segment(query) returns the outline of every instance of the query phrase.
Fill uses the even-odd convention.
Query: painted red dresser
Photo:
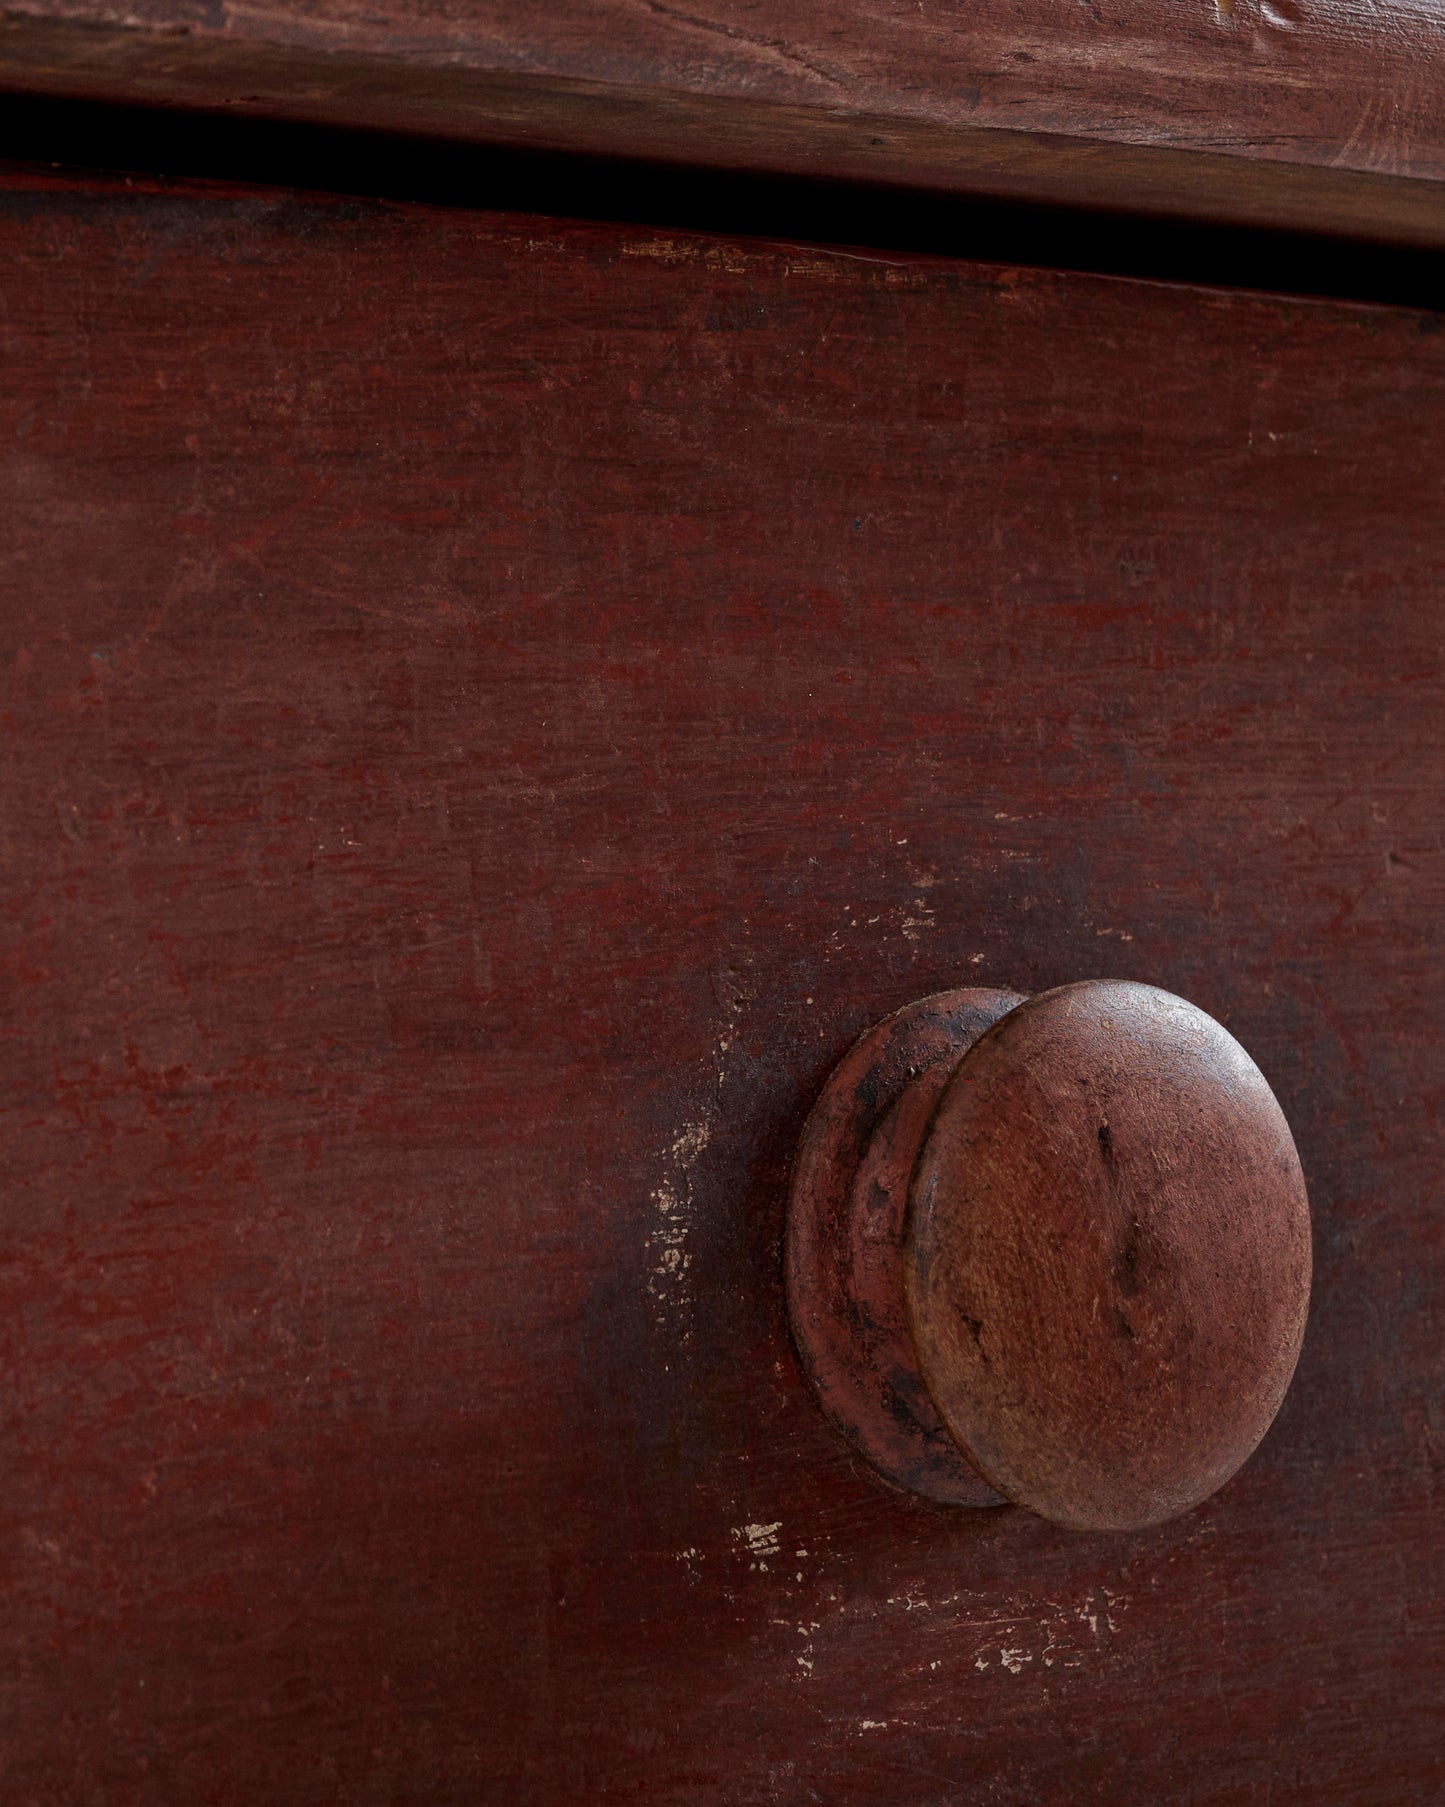
[[[0,1268],[0,1793],[13,1807],[641,1802],[697,1807],[978,1803],[1416,1804],[1445,1799],[1441,1125],[1445,1107],[1445,335],[1434,312],[777,241],[14,164],[1,187],[4,1095]],[[1299,1372],[1265,1444],[1222,1493],[1169,1524],[1117,1536],[1064,1531],[1015,1509],[948,1509],[885,1487],[834,1435],[807,1389],[787,1331],[781,1251],[790,1164],[809,1107],[852,1038],[893,1008],[953,984],[1039,989],[1092,977],[1140,978],[1195,1000],[1250,1049],[1293,1125],[1314,1213],[1314,1299]],[[1250,205],[1286,225],[1297,193],[1358,232],[1371,195],[1394,208],[1393,243],[1437,243],[1436,170],[1383,124],[1275,159]],[[164,31],[40,13],[7,26],[11,84],[83,92],[164,61]],[[1108,179],[1174,181],[1160,208],[1191,210],[1167,144],[1167,85]],[[758,95],[806,140],[835,127],[784,89],[811,52],[780,24]],[[201,19],[171,23],[178,82],[256,68]],[[1278,5],[1254,23],[1270,106],[1300,95],[1275,45],[1309,22]],[[452,94],[455,20],[407,51],[408,94]],[[585,76],[561,22],[549,106]],[[341,55],[315,18],[275,58]],[[1078,179],[1081,138],[1048,167],[1055,201]]]

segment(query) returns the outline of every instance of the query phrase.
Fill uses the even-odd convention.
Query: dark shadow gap
[[[1439,309],[1445,308],[1445,253],[1363,244],[1347,239],[1261,229],[1234,228],[939,194],[911,189],[762,176],[161,109],[8,96],[0,113],[0,160],[96,173],[276,186],[391,201],[525,213],[689,231],[918,253],[1052,269]]]

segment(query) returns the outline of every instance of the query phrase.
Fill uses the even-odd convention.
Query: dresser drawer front
[[[26,1802],[791,1802],[1422,1801],[1440,1784],[1442,1216],[1445,338],[1415,314],[928,261],[256,193],[72,184],[14,175],[4,196],[4,935],[11,996],[0,1261],[6,1476],[3,1753],[9,1798]],[[867,1023],[927,991],[972,983],[1029,992],[1084,977],[1142,978],[1198,1001],[1256,1058],[1294,1126],[1315,1212],[1315,1303],[1297,1380],[1264,1447],[1225,1492],[1175,1523],[1123,1537],[1075,1536],[1011,1511],[953,1512],[892,1493],[847,1453],[816,1409],[788,1343],[779,1253],[791,1150],[826,1073]]]

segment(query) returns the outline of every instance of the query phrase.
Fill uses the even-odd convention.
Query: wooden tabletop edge
[[[206,33],[58,18],[0,10],[0,86],[13,93],[165,107],[549,151],[632,158],[730,171],[907,187],[932,192],[1172,218],[1219,225],[1287,229],[1424,249],[1445,248],[1445,183],[1416,175],[1386,175],[1300,159],[1287,147],[1242,154],[1062,133],[951,125],[830,106],[788,104],[665,87],[642,87],[377,54],[241,40]]]

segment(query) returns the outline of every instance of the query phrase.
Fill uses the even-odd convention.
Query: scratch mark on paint
[[[721,1119],[721,1100],[738,1019],[744,1006],[741,995],[726,1000],[727,1018],[712,1049],[712,1071],[703,1107],[691,1121],[685,1123],[663,1153],[664,1175],[651,1195],[656,1212],[646,1242],[653,1266],[646,1285],[655,1303],[654,1319],[660,1330],[671,1325],[682,1344],[691,1341],[689,1272],[693,1257],[687,1245],[696,1216],[696,1171]]]
[[[1098,1585],[1077,1601],[1018,1599],[993,1605],[965,1589],[933,1600],[912,1592],[888,1596],[887,1605],[905,1612],[932,1614],[927,1636],[947,1636],[951,1646],[963,1641],[966,1657],[979,1672],[998,1664],[1015,1676],[1034,1663],[1045,1669],[1081,1668],[1092,1651],[1103,1653],[1118,1630],[1128,1601],[1124,1594]],[[1081,1637],[1081,1627],[1088,1627],[1088,1637]]]
[[[931,1610],[931,1603],[921,1596],[905,1595],[889,1596],[886,1604],[904,1607],[905,1611],[926,1610]]]

